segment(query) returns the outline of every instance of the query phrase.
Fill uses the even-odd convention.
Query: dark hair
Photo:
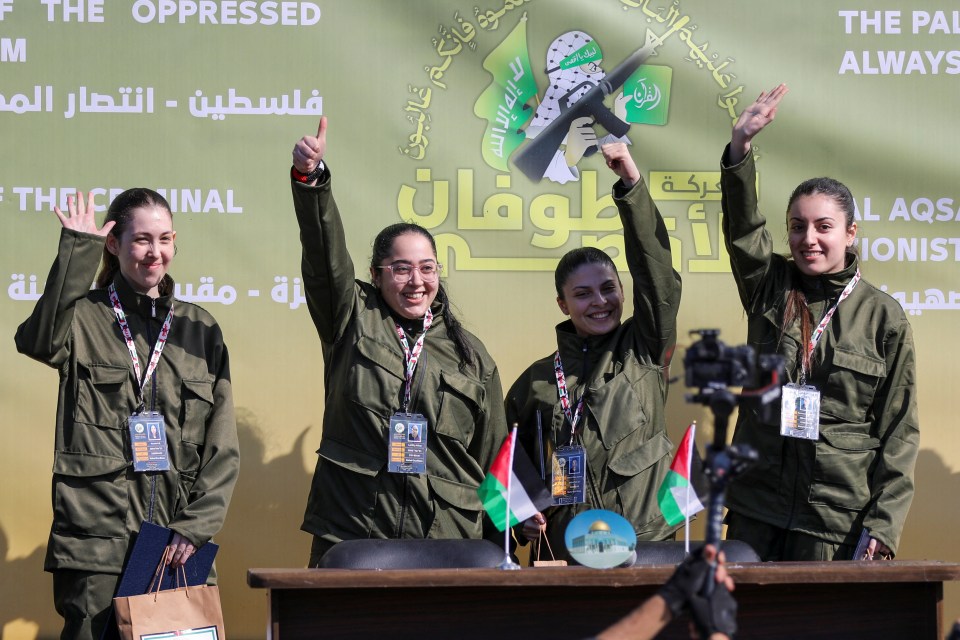
[[[789,198],[786,215],[788,215],[795,202],[801,197],[819,194],[830,198],[844,212],[847,229],[855,223],[855,203],[851,191],[842,183],[829,177],[819,177],[806,180],[796,187]],[[788,293],[781,331],[781,339],[794,320],[800,322],[802,363],[804,371],[810,372],[812,367],[811,354],[807,348],[813,331],[813,320],[805,296],[795,282]],[[856,255],[856,250],[851,248],[847,252]]]
[[[573,272],[585,264],[598,264],[607,266],[619,277],[616,266],[608,254],[601,250],[593,247],[582,247],[567,252],[560,260],[555,271],[555,285],[558,297],[563,299],[563,287]]]
[[[109,234],[119,241],[133,217],[134,211],[141,208],[156,207],[163,209],[172,217],[170,205],[164,197],[155,191],[145,188],[132,188],[121,193],[111,202],[104,222],[116,222],[115,226],[111,230]],[[112,282],[120,268],[119,259],[104,246],[101,267],[96,279],[96,287],[105,288]],[[173,291],[173,281],[169,275],[165,275],[159,285],[159,295],[170,295]]]
[[[796,187],[790,197],[787,207],[787,215],[798,198],[818,194],[826,196],[834,201],[845,214],[846,224],[848,228],[855,222],[855,203],[851,192],[843,183],[828,177],[819,177],[806,180]]]
[[[374,239],[370,266],[373,271],[392,255],[394,242],[397,237],[407,234],[417,234],[429,240],[435,259],[437,255],[437,249],[434,237],[423,227],[414,223],[403,222],[391,225],[383,229]],[[439,282],[436,299],[444,306],[444,315],[448,337],[452,340],[460,357],[460,368],[475,365],[475,351],[467,338],[466,333],[453,311],[444,284]]]

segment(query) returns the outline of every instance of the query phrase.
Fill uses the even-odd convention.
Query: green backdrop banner
[[[728,344],[745,341],[744,319],[720,236],[719,159],[737,115],[762,91],[784,81],[791,88],[773,123],[758,140],[760,203],[784,252],[786,200],[796,183],[825,174],[847,183],[857,202],[864,276],[901,302],[915,330],[922,437],[914,502],[899,557],[960,560],[949,533],[959,529],[960,449],[953,424],[952,384],[960,375],[952,333],[960,318],[960,190],[955,177],[960,136],[955,106],[960,78],[960,12],[952,1],[891,0],[880,12],[867,0],[802,2],[675,0],[476,0],[421,1],[0,0],[0,271],[7,289],[0,289],[0,425],[0,618],[5,638],[51,637],[59,630],[41,560],[48,531],[56,373],[15,353],[12,336],[39,296],[55,252],[59,226],[51,211],[77,189],[94,192],[101,212],[120,189],[144,185],[164,192],[173,206],[179,252],[172,266],[180,297],[206,307],[220,321],[230,347],[243,453],[242,476],[222,536],[219,566],[227,627],[233,637],[261,637],[267,609],[244,582],[248,566],[304,566],[311,541],[299,528],[320,435],[322,365],[319,341],[306,311],[299,273],[299,239],[289,193],[290,150],[301,136],[314,133],[321,113],[329,118],[327,157],[358,273],[365,273],[372,237],[385,225],[403,219],[418,222],[436,234],[450,294],[470,330],[480,335],[498,362],[505,387],[532,361],[553,351],[553,326],[561,319],[550,274],[561,254],[576,246],[601,246],[624,268],[622,231],[609,192],[615,176],[586,148],[613,135],[625,137],[662,210],[684,285],[681,348],[690,329],[717,327]],[[670,435],[677,442],[690,419],[710,420],[676,388],[668,403]],[[568,114],[573,101],[596,90],[607,94],[602,109]],[[551,143],[549,123],[567,117],[578,134]],[[947,620],[960,616],[960,591],[947,587]],[[653,53],[639,66],[631,55],[646,44]]]

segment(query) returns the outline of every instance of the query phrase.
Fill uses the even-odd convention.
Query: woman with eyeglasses
[[[322,441],[302,529],[314,536],[309,566],[317,566],[322,555],[340,540],[367,538],[481,538],[486,520],[476,491],[507,433],[498,368],[480,341],[461,327],[449,303],[440,275],[434,239],[425,228],[402,222],[385,227],[375,238],[369,272],[371,283],[355,279],[354,265],[347,250],[341,218],[332,194],[332,175],[325,162],[327,119],[323,117],[315,136],[304,136],[293,148],[292,188],[302,245],[302,272],[308,307],[321,339],[324,362],[325,404]]]

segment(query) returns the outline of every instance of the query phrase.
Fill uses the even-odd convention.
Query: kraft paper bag
[[[163,590],[159,590],[160,580],[155,578],[156,590],[152,586],[147,594],[114,598],[114,606],[121,640],[164,640],[168,638],[189,638],[193,640],[225,640],[224,626],[218,586],[186,586]],[[158,579],[165,563],[162,558],[156,574]]]
[[[197,586],[171,589],[141,595],[115,598],[114,603],[121,640],[159,640],[169,638],[189,638],[193,640],[225,640],[218,586]]]

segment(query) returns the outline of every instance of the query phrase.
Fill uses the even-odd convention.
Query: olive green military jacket
[[[443,306],[435,303],[433,325],[429,328],[413,379],[411,411],[424,415],[428,423],[426,474],[392,474],[387,471],[388,428],[391,417],[400,410],[405,386],[404,356],[390,308],[373,285],[355,279],[354,266],[347,250],[342,222],[331,189],[329,170],[314,188],[293,181],[293,195],[303,250],[302,271],[308,307],[322,343],[324,395],[323,433],[302,529],[332,543],[356,538],[482,538],[485,519],[477,490],[506,435],[501,384],[496,365],[479,340],[468,334],[468,339],[476,351],[476,365],[461,370],[454,342],[447,337]]]
[[[586,503],[546,509],[550,542],[554,554],[562,555],[565,526],[576,514],[589,509],[607,509],[624,516],[633,525],[640,541],[665,540],[678,528],[667,525],[659,509],[656,492],[669,467],[672,445],[666,433],[665,422],[668,370],[676,340],[676,321],[681,295],[681,276],[673,269],[669,239],[663,221],[642,179],[627,192],[621,181],[614,188],[614,199],[623,224],[625,253],[633,284],[634,314],[613,331],[603,336],[579,337],[569,319],[556,327],[557,341],[572,407],[585,395],[585,402],[575,438],[587,451],[587,478]],[[538,469],[542,458],[547,482],[551,471],[551,455],[556,447],[569,444],[571,428],[559,400],[553,354],[533,363],[515,382],[507,394],[506,409],[508,424],[518,423],[520,441]],[[542,441],[537,438],[537,411],[542,421]]]
[[[134,473],[127,420],[137,408],[139,381],[135,381],[131,359],[106,289],[90,291],[104,247],[103,237],[62,229],[57,257],[33,313],[16,331],[17,350],[59,371],[59,385],[53,469],[53,521],[45,562],[46,570],[69,569],[119,574],[130,540],[145,519],[173,529],[198,546],[206,543],[222,526],[238,473],[239,455],[227,351],[218,325],[206,311],[192,304],[176,300],[170,333],[153,378],[144,389],[147,410],[157,410],[165,419],[171,470],[163,472]],[[152,300],[135,293],[120,274],[114,280],[144,372],[158,334],[173,300],[172,295]]]
[[[862,279],[838,308],[813,352],[813,370],[806,381],[821,391],[820,438],[814,442],[781,436],[779,420],[764,424],[756,411],[740,410],[733,441],[755,447],[760,461],[730,486],[728,506],[731,510],[772,525],[816,536],[831,542],[855,545],[863,528],[895,552],[914,492],[913,472],[919,445],[915,360],[911,329],[901,306],[892,298]],[[759,353],[778,353],[785,357],[788,381],[796,382],[800,373],[799,356],[802,352],[799,322],[780,335],[787,295],[792,285],[802,288],[816,325],[859,269],[856,257],[850,253],[847,267],[842,272],[814,277],[803,275],[791,260],[773,253],[771,236],[757,207],[756,174],[752,152],[738,166],[726,167],[726,152],[722,166],[723,230],[742,304],[748,316],[748,341]]]

